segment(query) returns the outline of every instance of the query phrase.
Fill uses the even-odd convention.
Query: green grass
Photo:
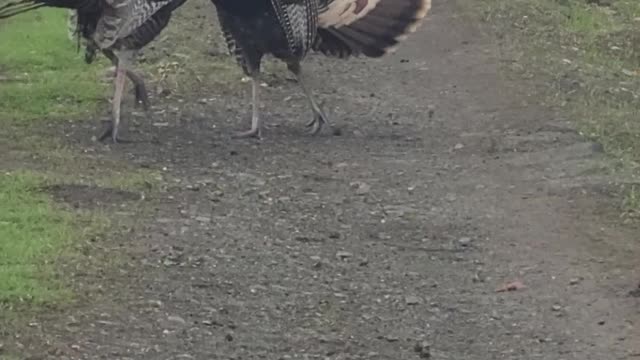
[[[45,118],[52,119],[66,119],[81,114],[94,112],[104,98],[105,86],[99,81],[98,73],[105,68],[99,64],[84,64],[82,51],[78,53],[76,43],[68,38],[66,11],[58,9],[42,9],[14,17],[0,23],[0,121],[21,121]]]
[[[0,360],[18,360],[19,358],[20,357],[9,355],[4,355],[0,354]]]
[[[640,0],[614,0],[611,6],[600,6],[588,4],[586,0],[463,0],[470,13],[484,21],[502,40],[504,53],[513,58],[508,73],[538,79],[540,84],[547,83],[552,84],[542,89],[543,98],[549,105],[561,108],[574,120],[583,135],[601,143],[614,160],[613,168],[623,174],[627,183],[637,183],[640,168]],[[639,211],[638,186],[625,185],[626,198],[622,202],[626,211]]]
[[[108,96],[109,85],[102,82],[99,76],[108,64],[104,58],[95,64],[85,65],[82,52],[78,53],[74,42],[68,38],[66,10],[39,10],[0,22],[0,344],[14,333],[27,334],[30,330],[26,323],[44,312],[55,314],[82,303],[84,299],[101,285],[98,281],[85,283],[76,281],[75,273],[82,272],[83,279],[95,279],[117,268],[121,259],[118,252],[104,243],[119,236],[134,224],[136,219],[124,218],[112,208],[77,208],[56,203],[44,187],[50,185],[84,185],[145,192],[152,191],[163,179],[160,173],[89,151],[81,151],[61,137],[51,137],[51,130],[45,124],[60,120],[87,120],[95,117]],[[25,352],[11,343],[4,343],[0,353],[0,360],[22,359],[26,357],[12,355]],[[127,207],[138,214],[148,210],[140,202]]]
[[[71,215],[53,207],[49,198],[37,190],[42,180],[26,173],[20,174],[0,174],[0,303],[23,302],[39,304],[67,297],[68,293],[64,286],[51,276],[54,271],[52,264],[67,248],[77,233],[73,226]]]
[[[39,127],[45,120],[74,119],[86,119],[86,114],[95,114],[107,95],[108,85],[101,82],[98,75],[105,67],[104,62],[88,65],[83,62],[83,52],[78,53],[75,43],[68,38],[66,11],[47,9],[25,14],[0,22],[0,289],[0,322],[9,318],[19,319],[23,310],[36,310],[42,305],[56,305],[67,302],[75,296],[63,276],[65,264],[78,263],[98,267],[105,264],[88,264],[91,260],[83,258],[80,249],[88,238],[101,234],[109,220],[101,210],[72,210],[54,204],[50,196],[42,190],[42,185],[63,184],[79,184],[145,191],[159,180],[159,175],[151,171],[142,170],[108,159],[85,154],[65,144],[62,140],[49,138]]]

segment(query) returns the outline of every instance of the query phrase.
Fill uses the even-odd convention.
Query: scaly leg
[[[303,75],[301,66],[299,62],[289,63],[288,68],[296,77],[298,82],[303,90],[309,102],[313,112],[314,118],[305,126],[311,127],[310,134],[315,135],[320,132],[324,124],[330,126],[328,118],[322,109],[317,103],[310,88],[306,84],[306,79]]]
[[[116,76],[114,82],[114,93],[112,101],[112,121],[110,125],[99,139],[101,141],[110,136],[114,144],[122,141],[118,136],[118,131],[120,120],[121,105],[127,70],[123,63],[118,63],[116,70]]]
[[[142,105],[144,110],[148,111],[150,106],[148,94],[145,83],[142,77],[134,71],[127,69],[126,72],[126,76],[133,82],[135,87],[134,89],[135,95],[136,105]],[[105,79],[109,78],[112,79],[115,77],[116,69],[116,65],[107,69],[104,76]]]
[[[135,96],[136,104],[141,104],[145,111],[148,111],[150,106],[149,101],[148,95],[145,83],[142,77],[133,71],[128,69],[127,68],[126,73],[127,77],[134,83],[135,89]]]
[[[251,137],[260,138],[261,134],[261,122],[259,112],[259,93],[259,84],[258,75],[251,76],[252,86],[252,122],[251,129],[247,131],[238,133],[234,135],[234,138],[247,138]]]

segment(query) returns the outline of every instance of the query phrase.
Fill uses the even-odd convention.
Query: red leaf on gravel
[[[496,292],[500,292],[515,291],[520,290],[526,288],[526,286],[519,280],[515,280],[517,281],[510,282],[496,289]]]

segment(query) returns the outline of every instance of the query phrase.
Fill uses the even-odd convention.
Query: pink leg
[[[259,95],[258,97],[259,85],[257,77],[252,77],[252,122],[250,130],[238,133],[233,136],[235,138],[248,138],[252,137],[256,138],[260,138],[261,134],[261,127],[259,109]]]
[[[123,66],[118,66],[116,70],[116,76],[114,82],[114,93],[112,101],[112,123],[105,133],[101,136],[100,140],[103,140],[110,135],[114,143],[118,143],[118,129],[120,122],[120,117],[121,105],[124,88],[125,81],[126,77],[126,70]]]

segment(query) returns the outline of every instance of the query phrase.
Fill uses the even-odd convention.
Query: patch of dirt
[[[76,184],[56,184],[45,188],[44,190],[52,194],[55,199],[69,204],[76,208],[94,208],[109,205],[141,200],[141,194],[125,190],[93,186]]]
[[[379,61],[359,59],[335,61],[313,55],[307,65],[317,79],[314,87],[343,135],[306,136],[302,126],[311,115],[297,85],[279,80],[262,91],[267,127],[262,141],[229,139],[230,134],[249,125],[248,83],[243,96],[212,86],[207,94],[155,100],[154,120],[131,122],[130,137],[141,141],[114,146],[92,143],[90,137],[99,131],[94,123],[50,129],[77,147],[100,156],[163,171],[174,180],[147,196],[148,209],[120,241],[127,260],[86,302],[67,312],[42,315],[33,327],[0,340],[6,346],[56,359],[413,359],[429,356],[436,359],[625,359],[637,353],[638,299],[628,295],[639,279],[637,230],[620,226],[612,200],[591,190],[616,179],[595,170],[604,159],[599,149],[558,124],[557,115],[526,95],[529,84],[499,80],[499,55],[494,44],[461,16],[453,1],[436,1],[428,23],[405,43],[397,54]],[[213,33],[208,4],[193,0],[175,18],[204,34]],[[518,280],[523,286],[514,291],[496,292],[499,287]],[[170,36],[153,50],[172,52]],[[92,284],[96,279],[72,277],[76,284]],[[205,42],[196,52],[209,52],[217,45]],[[285,78],[277,70],[271,76]]]

